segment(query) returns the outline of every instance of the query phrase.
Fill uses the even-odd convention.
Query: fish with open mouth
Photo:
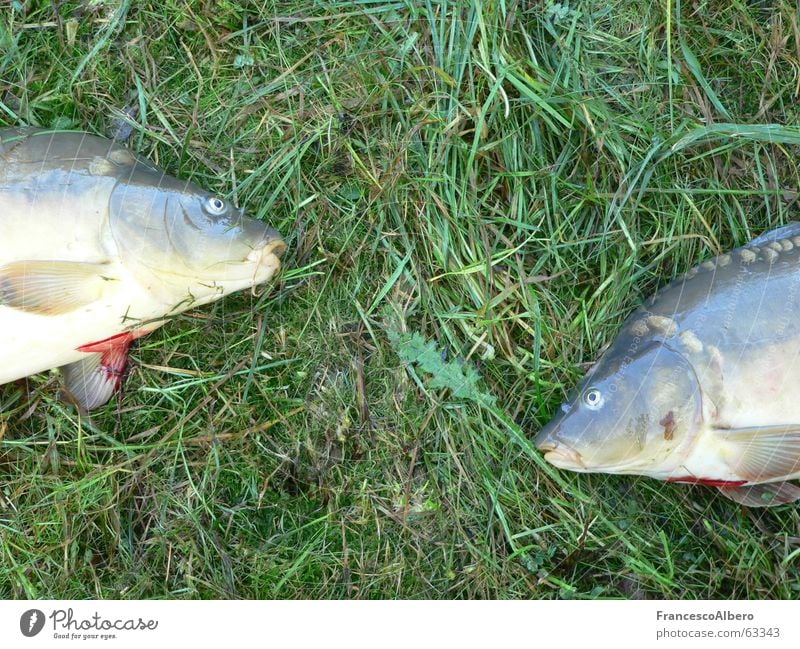
[[[800,500],[800,488],[789,481],[800,477],[800,223],[792,223],[758,237],[745,246],[704,262],[667,286],[626,320],[618,337],[583,379],[574,396],[538,434],[534,443],[554,466],[574,471],[642,475],[672,482],[693,483],[715,487],[725,496],[749,507],[772,506]]]
[[[85,133],[26,128],[0,129],[0,384],[60,366],[68,393],[87,411],[105,404],[120,387],[128,362],[128,350],[134,340],[149,333],[186,309],[213,302],[232,292],[267,282],[280,267],[280,257],[287,246],[277,231],[262,222],[248,218],[229,202],[191,183],[167,175],[148,160],[111,140]]]

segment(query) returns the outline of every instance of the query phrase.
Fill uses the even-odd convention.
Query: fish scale
[[[705,261],[660,290],[625,321],[618,337],[582,381],[576,398],[536,436],[536,444],[554,465],[577,471],[640,474],[674,482],[693,482],[717,487],[723,495],[749,506],[775,505],[800,499],[800,489],[787,481],[800,477],[800,329],[794,325],[800,316],[800,224],[793,223],[758,237],[745,246]]]

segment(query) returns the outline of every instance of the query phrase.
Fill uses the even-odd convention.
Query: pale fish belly
[[[750,483],[752,478],[740,469],[742,446],[730,444],[726,437],[726,430],[755,429],[754,435],[758,436],[758,429],[762,427],[767,435],[769,427],[779,426],[800,427],[800,335],[774,343],[721,350],[722,392],[704,394],[704,399],[715,401],[718,407],[716,416],[707,421],[680,470],[691,476],[700,477],[711,476],[718,480],[735,482],[744,480]],[[776,482],[800,478],[800,469],[781,475],[776,475],[757,482]],[[800,467],[800,456],[796,461]]]
[[[128,331],[140,333],[152,331],[164,322],[157,320],[174,305],[166,305],[140,286],[121,265],[116,264],[110,269],[118,280],[99,300],[69,313],[57,315],[38,315],[0,305],[0,339],[4,340],[0,353],[0,384],[87,358],[87,353],[79,351],[79,347],[97,342]]]

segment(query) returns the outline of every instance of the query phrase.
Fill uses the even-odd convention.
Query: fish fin
[[[115,393],[120,391],[124,380],[128,363],[128,351],[130,346],[130,342],[110,348],[103,352],[92,353],[83,359],[62,367],[65,380],[65,389],[75,402],[88,411],[104,405]]]
[[[72,311],[89,304],[99,299],[108,281],[114,281],[114,278],[108,276],[108,264],[60,261],[18,261],[0,266],[0,305],[40,315],[58,315]]]
[[[717,429],[723,441],[722,451],[725,460],[735,473],[750,482],[760,482],[768,480],[774,480],[800,472],[800,424],[741,428],[735,429]]]
[[[748,243],[747,246],[762,246],[780,240],[796,236],[800,236],[800,222],[791,222],[786,225],[762,234],[757,237]]]
[[[91,342],[80,346],[75,350],[89,353],[98,352],[102,353],[124,348],[126,350],[129,348],[133,341],[150,333],[152,329],[139,328],[124,332],[99,341]],[[156,324],[160,326],[161,322]]]
[[[800,488],[788,482],[776,482],[738,487],[718,487],[719,491],[728,498],[743,505],[750,507],[770,507],[793,502],[800,499]]]

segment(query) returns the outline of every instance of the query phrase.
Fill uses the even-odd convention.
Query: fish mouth
[[[274,228],[267,228],[258,244],[254,246],[246,258],[246,261],[253,262],[258,262],[270,256],[280,259],[283,254],[286,250],[287,246],[281,235]]]
[[[262,249],[265,253],[271,254],[278,258],[280,258],[288,247],[279,232],[272,228],[268,228],[264,237]]]
[[[580,453],[558,439],[557,435],[563,416],[555,418],[550,422],[539,432],[534,440],[534,443],[538,450],[543,451],[545,460],[557,467],[577,471],[586,471],[587,468],[581,457]]]
[[[261,251],[261,259],[270,254],[279,260],[287,249],[287,244],[281,239],[268,243]]]
[[[545,460],[557,467],[572,470],[586,470],[587,468],[580,455],[577,451],[557,441],[549,440],[538,445],[539,450],[543,451]]]

